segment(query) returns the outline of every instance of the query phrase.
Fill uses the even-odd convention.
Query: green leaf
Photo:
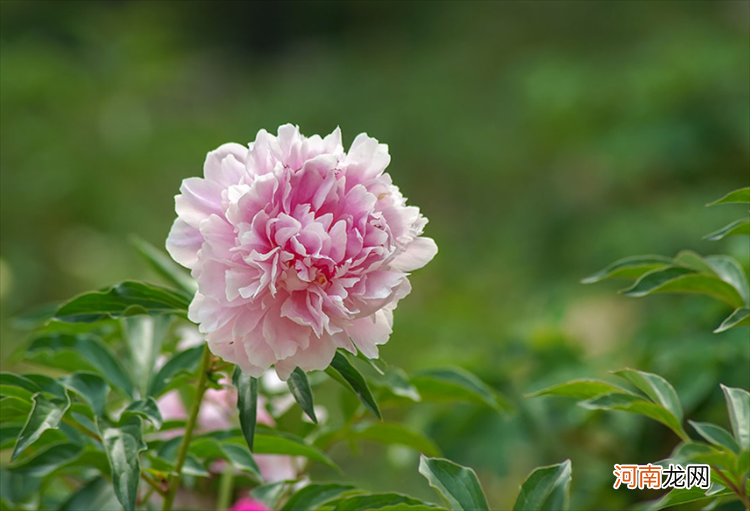
[[[52,398],[48,399],[41,393],[33,396],[34,403],[31,412],[14,448],[11,460],[15,460],[24,450],[32,444],[48,429],[57,429],[64,414],[71,405],[70,397],[66,395],[66,399]]]
[[[239,415],[241,429],[247,445],[251,452],[256,452],[254,449],[254,443],[257,415],[258,387],[258,380],[242,372],[239,366],[235,366],[232,378],[233,385],[237,388],[238,396],[237,404]]]
[[[103,290],[85,293],[76,297],[62,305],[55,314],[55,319],[67,322],[83,322],[87,323],[96,322],[106,318],[117,318],[140,314],[158,315],[163,314],[173,314],[184,315],[187,311],[192,296],[159,286],[132,281],[125,281]]]
[[[312,421],[317,424],[317,418],[314,409],[312,392],[305,372],[297,366],[286,381],[290,391],[301,408]]]
[[[569,501],[569,490],[572,472],[570,459],[559,464],[536,468],[523,483],[513,508],[514,511],[568,510]]]
[[[642,504],[635,507],[639,511],[654,511],[682,504],[709,499],[715,499],[722,496],[733,495],[732,491],[726,488],[718,493],[708,496],[704,493],[707,491],[697,486],[689,489],[683,489],[677,488],[672,490],[660,499]]]
[[[301,438],[291,434],[263,427],[255,434],[254,449],[254,454],[279,454],[295,456],[302,456],[322,463],[327,465],[335,470],[339,470],[336,464],[326,455],[321,451],[306,441]]]
[[[419,371],[412,376],[411,381],[425,401],[448,402],[460,401],[484,404],[500,412],[512,412],[513,408],[510,402],[470,372],[458,367],[431,369]]]
[[[169,316],[142,316],[123,317],[123,329],[130,353],[135,381],[139,383],[138,387],[141,395],[146,395],[148,390],[148,384],[155,369],[156,361],[161,351],[162,342],[166,334],[171,320]]]
[[[60,509],[60,511],[80,511],[86,509],[102,511],[116,511],[121,508],[113,492],[112,486],[104,477],[97,477],[90,481],[67,500]]]
[[[469,510],[485,511],[489,509],[483,490],[475,473],[472,469],[458,465],[449,460],[438,458],[430,458],[420,455],[419,471],[428,481],[431,486],[436,489],[449,504],[450,508],[455,511],[462,510],[471,511]]]
[[[581,283],[588,284],[594,283],[611,278],[637,278],[646,273],[672,264],[672,259],[663,256],[655,255],[644,255],[642,256],[632,256],[621,259],[611,264],[602,270],[592,275],[581,280]]]
[[[721,385],[726,400],[730,422],[735,439],[742,450],[750,450],[750,393],[742,389]]]
[[[726,318],[717,329],[714,330],[714,333],[720,333],[735,327],[746,327],[750,326],[750,309],[743,307],[734,310],[731,315]]]
[[[283,495],[287,484],[286,480],[278,482],[262,485],[252,490],[251,494],[253,498],[262,502],[270,509],[276,509],[279,501]]]
[[[130,413],[138,415],[145,419],[149,420],[154,426],[156,430],[160,430],[162,425],[163,419],[156,402],[153,398],[149,396],[145,399],[139,400],[131,403],[123,413],[123,417],[127,420],[126,413]]]
[[[612,392],[619,392],[626,393],[627,391],[611,384],[596,380],[578,379],[551,386],[526,396],[529,397],[535,397],[549,395],[571,397],[579,399],[588,399]]]
[[[344,493],[356,489],[354,485],[333,483],[322,484],[313,483],[304,487],[291,496],[280,511],[309,511],[339,496]]]
[[[422,501],[403,495],[395,493],[383,493],[381,494],[373,494],[357,495],[339,500],[334,507],[334,511],[359,511],[380,510],[386,508],[405,510],[409,510],[418,506],[422,508],[434,509],[438,506],[432,506]]]
[[[692,293],[705,294],[725,302],[734,307],[743,306],[743,299],[734,287],[715,276],[696,272],[690,269],[682,267],[667,267],[662,269],[657,269],[643,275],[629,288],[619,291],[624,295],[634,297],[641,297],[656,293]]]
[[[131,511],[135,509],[141,472],[139,453],[147,448],[142,439],[142,419],[136,415],[132,415],[117,427],[103,427],[99,424],[100,433],[112,471],[111,475],[116,496],[126,511]]]
[[[716,275],[715,271],[707,261],[701,256],[695,252],[690,250],[683,250],[677,254],[674,259],[675,265],[685,267],[696,271],[700,273],[705,273],[711,275]]]
[[[169,255],[143,239],[132,235],[130,240],[132,244],[153,270],[167,281],[188,295],[193,296],[198,289],[196,281],[180,266],[173,261]]]
[[[60,381],[66,386],[70,388],[86,402],[97,416],[104,416],[109,387],[103,378],[96,374],[85,372],[77,372],[73,374],[63,377]]]
[[[721,279],[734,287],[746,303],[750,305],[750,291],[748,287],[748,282],[743,268],[736,260],[728,256],[718,255],[712,255],[705,258],[706,262],[711,266],[714,271]]]
[[[48,396],[65,400],[67,393],[66,388],[59,382],[55,379],[49,376],[41,374],[30,374],[28,373],[23,376],[33,382],[40,388],[42,393]]]
[[[719,448],[699,442],[692,442],[679,444],[670,456],[670,460],[682,465],[694,463],[708,464],[714,467],[723,467],[728,470],[733,470],[736,466],[737,457],[732,453],[724,448]]]
[[[0,372],[0,395],[9,396],[14,396],[31,402],[32,395],[41,391],[41,389],[31,380],[23,376],[17,375],[13,373],[4,372]]]
[[[417,389],[411,382],[409,378],[403,370],[397,367],[390,366],[386,369],[381,381],[390,392],[396,396],[406,398],[414,402],[420,402],[422,398]]]
[[[584,401],[578,403],[581,407],[593,410],[617,410],[644,415],[665,425],[671,429],[681,438],[686,441],[689,438],[682,427],[679,419],[671,412],[662,406],[648,401],[632,394],[614,392],[606,394]]]
[[[48,366],[70,371],[85,370],[96,372],[106,380],[114,387],[124,391],[128,396],[132,396],[134,390],[132,381],[123,368],[123,364],[119,361],[109,348],[95,336],[86,334],[70,334],[52,333],[36,338],[26,351],[26,357],[42,363]]]
[[[18,437],[23,429],[23,424],[3,424],[0,428],[0,451],[14,446]]]
[[[683,410],[678,396],[671,384],[661,376],[651,373],[627,368],[619,371],[614,371],[613,374],[627,380],[648,396],[654,403],[659,404],[669,411],[681,422],[683,417]]]
[[[380,419],[382,418],[379,408],[364,377],[349,361],[343,353],[337,351],[332,361],[330,366],[326,371],[328,374],[354,392],[367,409]],[[341,378],[336,378],[337,374]]]
[[[17,473],[32,477],[43,477],[68,464],[78,456],[82,450],[82,446],[66,442],[64,443],[59,443],[48,446],[33,456],[21,462],[11,466],[10,469]]]
[[[156,398],[171,388],[170,385],[175,377],[182,372],[187,372],[192,373],[196,371],[203,355],[204,346],[200,345],[181,352],[173,356],[152,378],[149,384],[148,395]]]
[[[739,446],[730,433],[720,426],[709,423],[690,421],[688,421],[693,428],[706,440],[710,443],[719,446],[725,447],[735,453],[739,453]]]
[[[261,472],[251,452],[244,446],[229,442],[222,442],[220,447],[224,454],[226,460],[230,462],[237,469],[254,474],[258,480],[262,480]]]
[[[379,442],[385,444],[394,444],[406,446],[416,450],[422,454],[433,457],[441,454],[439,448],[428,438],[421,433],[411,429],[401,424],[395,423],[374,423],[370,424],[360,424],[352,429],[352,434],[354,438],[369,440]]]
[[[29,416],[32,406],[30,402],[14,396],[8,396],[0,399],[0,423],[4,424],[7,423],[25,422]]]
[[[750,221],[744,219],[740,219],[730,223],[727,225],[713,232],[706,235],[703,239],[711,241],[717,241],[729,236],[740,235],[750,235]]]
[[[707,206],[712,206],[721,204],[738,203],[750,203],[750,187],[739,189],[729,193],[723,197],[713,202],[707,204]]]

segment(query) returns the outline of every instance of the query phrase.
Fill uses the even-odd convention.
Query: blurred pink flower
[[[189,309],[189,318],[200,325],[212,352],[257,377],[273,364],[280,378],[286,379],[297,365],[305,371],[326,369],[339,347],[374,358],[378,356],[377,345],[387,342],[391,332],[393,308],[411,290],[406,273],[424,266],[438,251],[433,239],[420,236],[427,221],[416,207],[409,206],[385,170],[390,161],[387,146],[363,134],[357,136],[347,154],[343,149],[339,128],[324,138],[302,136],[296,126],[283,125],[275,137],[262,129],[249,147],[228,143],[207,154],[203,178],[185,179],[176,200],[177,218],[167,239],[167,249],[177,262],[191,269],[200,287]]]
[[[230,511],[270,511],[262,502],[251,499],[248,497],[244,497],[236,502]]]

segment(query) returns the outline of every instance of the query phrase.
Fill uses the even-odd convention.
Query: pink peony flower
[[[227,143],[207,155],[203,178],[186,178],[176,199],[177,217],[167,241],[168,252],[179,263],[191,269],[200,287],[189,309],[189,317],[205,333],[211,351],[256,378],[272,365],[283,380],[298,366],[306,371],[326,369],[339,347],[374,358],[378,356],[377,346],[388,341],[392,325],[392,312],[398,301],[409,293],[408,273],[425,265],[438,251],[433,239],[420,236],[427,221],[416,207],[409,206],[385,170],[390,161],[387,146],[363,134],[356,137],[348,153],[343,150],[339,128],[325,138],[301,136],[297,126],[283,125],[275,137],[262,129],[249,147]]]
[[[236,502],[233,507],[228,511],[270,511],[262,502],[251,499],[247,497],[243,497],[243,498]]]

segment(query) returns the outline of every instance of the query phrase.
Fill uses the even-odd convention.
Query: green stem
[[[219,511],[229,509],[233,495],[234,485],[234,469],[228,462],[225,468],[221,475],[219,486],[219,493],[216,508]]]
[[[162,507],[162,511],[171,511],[175,497],[181,481],[181,473],[189,448],[204,394],[207,388],[208,378],[211,366],[212,358],[210,351],[205,345],[200,370],[199,380],[197,386],[195,399],[192,406],[182,441],[180,445],[173,475],[169,477],[169,488]]]

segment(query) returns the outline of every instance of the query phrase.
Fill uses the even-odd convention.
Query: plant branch
[[[212,356],[206,345],[204,349],[200,370],[199,379],[197,385],[196,394],[185,429],[185,433],[179,448],[177,459],[175,465],[174,474],[170,476],[168,490],[164,500],[162,511],[171,511],[176,493],[180,485],[181,479],[181,472],[187,456],[193,433],[204,395],[207,388],[208,378],[211,368]]]
[[[146,474],[142,472],[141,475],[142,479],[147,482],[150,486],[149,494],[154,491],[159,494],[163,497],[166,495],[166,492],[162,485],[151,477]],[[145,502],[149,499],[147,497],[143,497],[143,502]]]
[[[734,483],[727,477],[718,469],[712,465],[711,468],[727,486],[729,488],[735,493],[736,493],[740,500],[746,508],[746,509],[750,510],[750,500],[747,494]]]

